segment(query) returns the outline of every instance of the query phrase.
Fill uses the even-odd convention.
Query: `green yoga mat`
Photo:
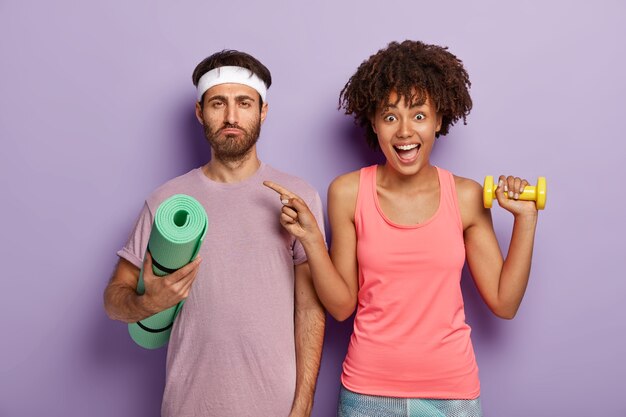
[[[148,249],[153,259],[153,271],[155,275],[160,276],[168,275],[187,264],[195,258],[199,251],[207,230],[208,222],[206,212],[200,203],[192,197],[182,194],[177,194],[164,201],[157,209],[148,244]],[[128,328],[132,339],[139,345],[148,349],[156,349],[166,344],[169,339],[173,323],[183,304],[182,301],[175,306],[160,312],[137,323],[129,323]],[[137,293],[144,294],[143,267],[140,272]]]

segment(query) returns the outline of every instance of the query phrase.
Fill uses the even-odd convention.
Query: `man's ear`
[[[204,124],[202,112],[202,107],[200,103],[201,102],[196,102],[195,109],[195,113],[196,117],[200,124]]]
[[[261,109],[261,113],[260,115],[261,119],[261,123],[263,123],[267,116],[268,108],[268,103],[266,102],[262,105]]]

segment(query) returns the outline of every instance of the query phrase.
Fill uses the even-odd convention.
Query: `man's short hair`
[[[192,77],[193,84],[197,87],[200,79],[204,74],[216,68],[227,66],[235,66],[245,68],[249,70],[261,79],[269,90],[271,83],[271,74],[268,68],[257,59],[246,53],[235,50],[222,50],[206,58],[197,65],[193,72]],[[263,106],[263,100],[260,98],[260,105]],[[203,105],[203,99],[199,103]]]

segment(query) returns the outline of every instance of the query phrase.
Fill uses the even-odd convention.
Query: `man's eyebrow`
[[[256,101],[255,98],[247,95],[239,95],[234,98],[238,101],[242,101],[247,100]]]
[[[227,101],[227,98],[225,96],[221,95],[213,95],[215,96],[210,96],[207,101],[219,100],[222,101]]]
[[[239,102],[246,100],[256,101],[255,98],[245,94],[243,95],[239,95],[235,97],[235,100]],[[217,95],[209,97],[207,101],[211,101],[215,100],[224,101],[224,102],[228,101],[227,97],[223,95]]]

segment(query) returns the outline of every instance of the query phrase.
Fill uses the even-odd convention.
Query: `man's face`
[[[214,86],[207,90],[203,98],[203,106],[196,104],[196,116],[204,128],[205,135],[212,148],[213,153],[212,157],[227,162],[241,161],[254,147],[259,137],[261,125],[265,119],[267,112],[267,104],[265,103],[259,112],[259,104],[260,98],[258,92],[252,88],[242,84],[229,83]]]

